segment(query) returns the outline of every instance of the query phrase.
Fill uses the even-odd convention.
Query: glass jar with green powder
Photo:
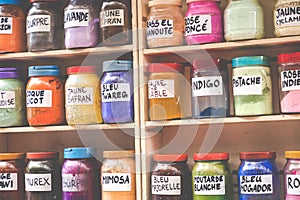
[[[238,57],[233,59],[232,62],[233,72],[232,76],[233,90],[234,101],[235,115],[238,116],[243,116],[264,115],[273,113],[272,92],[272,85],[270,73],[270,61],[268,57],[264,56],[249,56],[247,57]]]

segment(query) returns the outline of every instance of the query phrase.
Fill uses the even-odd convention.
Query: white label
[[[185,18],[185,35],[188,36],[202,34],[211,34],[212,32],[212,26],[211,15],[193,15],[195,16],[190,16]]]
[[[80,192],[87,191],[89,186],[88,182],[89,184],[88,176],[83,174],[62,174],[62,191],[65,192]]]
[[[52,179],[51,174],[33,174],[25,173],[25,191],[52,191]]]
[[[105,191],[117,191],[115,192],[124,191],[131,191],[131,174],[129,173],[102,173],[102,190]]]
[[[124,10],[122,9],[113,9],[115,10],[110,10],[102,11],[100,14],[100,26],[101,28],[105,27],[118,26],[124,26]]]
[[[0,17],[0,34],[12,34],[13,30],[13,18],[11,17]]]
[[[0,191],[14,191],[18,190],[18,174],[16,173],[0,173]]]
[[[283,7],[279,8],[274,11],[274,17],[276,21],[276,26],[300,26],[300,7],[296,6],[290,6],[286,7]]]
[[[49,15],[31,15],[33,16],[28,16],[27,19],[26,29],[26,33],[44,32],[50,32],[51,26],[51,16]]]
[[[152,194],[161,195],[181,195],[181,177],[179,176],[160,176],[152,175],[151,178],[151,182]]]
[[[240,188],[241,194],[272,194],[273,192],[273,188],[272,175],[256,175],[250,176],[252,175],[248,175],[246,176],[240,176]]]
[[[102,102],[118,102],[122,101],[125,102],[129,102],[130,100],[131,93],[130,88],[130,84],[128,83],[114,83],[110,84],[101,84],[101,88],[102,88],[101,92],[102,96]]]
[[[66,87],[65,97],[66,101],[66,105],[90,105],[94,104],[94,89],[91,87],[68,87],[67,89]]]
[[[193,181],[194,193],[197,195],[225,195],[225,176],[223,175],[219,175],[221,176],[194,176]]]
[[[222,77],[220,76],[213,76],[209,77],[206,77],[192,78],[192,87],[193,97],[202,96],[211,96],[222,95],[223,93],[223,86]]]
[[[281,72],[281,82],[282,90],[283,92],[295,90],[300,90],[300,70],[291,70],[289,71],[285,71]]]
[[[28,90],[26,91],[27,103],[27,107],[52,107],[52,90]]]
[[[15,108],[15,91],[0,91],[0,108]]]
[[[300,175],[286,175],[286,182],[287,194],[290,195],[300,195]]]
[[[174,92],[174,80],[149,80],[148,83],[148,98],[150,99],[167,98],[173,98],[175,97]]]
[[[233,92],[234,96],[243,95],[262,95],[262,77],[260,76],[237,76],[233,77]]]
[[[89,25],[89,10],[87,9],[74,9],[72,10],[68,10],[64,12],[64,28],[81,27],[85,27]]]
[[[164,19],[162,20],[157,20],[147,21],[147,32],[146,30],[147,38],[148,40],[152,39],[167,38],[171,38],[173,37],[174,29],[173,24],[173,20],[168,19]]]

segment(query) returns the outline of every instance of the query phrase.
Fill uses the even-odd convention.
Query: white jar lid
[[[149,3],[149,5],[147,6],[152,7],[158,5],[175,5],[182,6],[182,1],[180,0],[150,0]]]

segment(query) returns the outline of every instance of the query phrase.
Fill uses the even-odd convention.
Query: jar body
[[[49,1],[47,2],[36,2],[32,3],[31,7],[28,12],[27,19],[27,31],[26,29],[27,37],[27,45],[28,51],[42,51],[59,49],[63,49],[63,24],[62,19],[61,4],[58,2],[53,2]],[[38,21],[41,23],[36,23]]]
[[[284,168],[284,177],[283,181],[284,181],[285,200],[299,200],[300,198],[299,187],[298,182],[299,184],[300,172],[300,159],[288,159],[288,157],[285,165]]]
[[[262,7],[259,5],[258,0],[231,0],[227,6],[224,12],[224,29],[225,39],[228,41],[244,40],[251,39],[260,39],[265,36],[264,25],[264,13]]]
[[[214,1],[195,1],[197,2],[192,2],[188,4],[188,10],[185,14],[185,39],[187,44],[199,44],[206,43],[219,42],[223,40],[223,20],[221,11],[218,5],[218,2]]]

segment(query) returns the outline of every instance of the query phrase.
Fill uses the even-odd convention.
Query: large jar
[[[150,11],[148,16],[146,28],[146,35],[148,47],[153,48],[153,47],[174,46],[178,46],[183,44],[184,28],[184,17],[181,11],[182,4],[181,0],[169,0],[165,1],[157,0],[150,0],[149,5]]]
[[[284,189],[285,193],[284,198],[286,200],[300,200],[300,151],[286,151],[285,154],[286,159],[286,163],[284,167],[284,179],[283,177],[284,185]]]
[[[62,9],[62,5],[60,0],[30,0],[31,4],[31,7],[28,12],[27,17],[26,34],[27,32],[27,45],[28,51],[41,51],[59,49],[63,49],[63,26]]]
[[[25,124],[26,117],[24,100],[25,96],[25,88],[21,78],[20,72],[19,72],[18,68],[0,68],[0,127],[17,126],[21,126]]]
[[[251,39],[260,39],[265,36],[264,25],[264,13],[262,8],[257,0],[230,0],[224,12],[224,29],[225,39],[228,41],[244,40]]]
[[[67,70],[68,77],[65,84],[65,104],[66,120],[69,125],[84,124],[95,124],[102,123],[101,110],[100,87],[100,80],[97,74],[97,68],[94,66],[74,66],[72,67],[68,67]]]
[[[95,47],[99,42],[99,2],[96,0],[70,0],[69,4],[64,10],[64,18],[65,40],[65,45],[68,49],[72,48]]]

